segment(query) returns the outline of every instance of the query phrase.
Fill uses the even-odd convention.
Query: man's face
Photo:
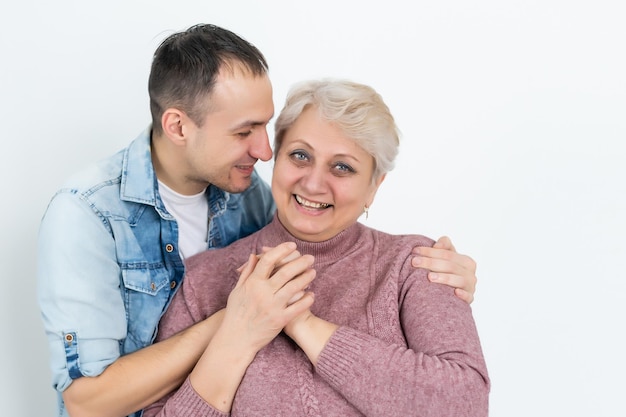
[[[210,100],[209,109],[202,127],[191,123],[185,133],[187,138],[186,155],[186,170],[187,181],[195,182],[205,186],[211,184],[231,193],[240,193],[250,186],[254,165],[258,160],[267,161],[273,157],[266,128],[274,112],[271,82],[267,76],[255,76],[236,68],[234,71],[223,71],[218,77],[213,92],[206,100]]]

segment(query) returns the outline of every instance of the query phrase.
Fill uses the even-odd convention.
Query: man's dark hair
[[[185,31],[173,34],[164,40],[156,50],[153,59],[148,85],[152,118],[153,124],[152,128],[155,133],[162,133],[161,118],[164,110],[173,107],[185,112],[198,126],[202,126],[208,107],[203,101],[211,93],[217,76],[223,68],[234,69],[238,64],[256,76],[267,74],[268,66],[265,57],[256,47],[231,31],[211,24],[199,24],[191,27]]]

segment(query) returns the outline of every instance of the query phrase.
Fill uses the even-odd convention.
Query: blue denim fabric
[[[149,127],[125,149],[68,181],[52,198],[40,225],[38,248],[38,299],[49,344],[54,388],[60,393],[68,387],[73,379],[83,376],[96,376],[119,357],[149,345],[153,342],[159,320],[183,278],[184,266],[178,251],[178,229],[176,221],[166,210],[159,196],[150,153],[150,131]],[[209,225],[208,248],[223,247],[264,227],[272,218],[275,208],[269,187],[255,172],[251,186],[242,194],[230,194],[211,186],[207,191],[209,206]],[[67,416],[59,394],[59,416]]]

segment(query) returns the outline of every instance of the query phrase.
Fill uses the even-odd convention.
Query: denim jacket
[[[125,149],[68,181],[52,198],[40,225],[38,245],[38,300],[49,345],[53,385],[59,393],[66,389],[74,379],[84,376],[96,376],[119,357],[149,345],[153,342],[159,320],[183,278],[184,266],[178,251],[178,229],[176,221],[166,210],[158,192],[157,181],[151,159],[149,127]],[[271,220],[275,207],[269,187],[254,171],[251,186],[241,194],[230,194],[210,185],[206,192],[209,205],[208,249],[225,246],[260,229]],[[60,398],[58,415],[67,416]]]

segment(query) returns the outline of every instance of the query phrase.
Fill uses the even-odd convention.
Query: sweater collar
[[[320,242],[311,242],[298,239],[289,233],[282,224],[275,213],[272,221],[268,226],[272,242],[260,242],[262,245],[275,246],[283,242],[292,241],[296,243],[298,251],[302,254],[309,254],[314,256],[316,264],[323,263],[329,261],[335,261],[338,256],[345,257],[355,250],[359,246],[357,244],[366,227],[357,222],[330,239]]]

